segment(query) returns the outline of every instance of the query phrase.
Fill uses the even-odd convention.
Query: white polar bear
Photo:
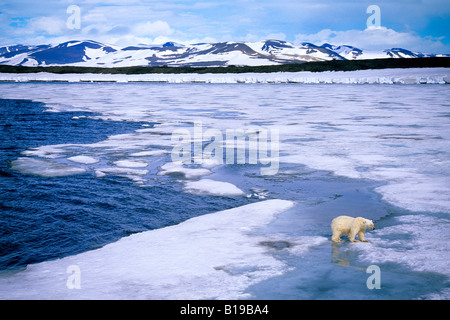
[[[339,216],[332,220],[331,225],[332,234],[332,242],[339,242],[344,241],[339,237],[343,234],[346,234],[351,242],[358,242],[354,239],[357,234],[359,239],[362,242],[369,242],[363,238],[366,230],[367,229],[375,229],[373,222],[370,220],[360,217]]]

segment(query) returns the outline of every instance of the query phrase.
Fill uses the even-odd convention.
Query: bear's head
[[[374,224],[372,220],[364,219],[364,223],[363,223],[365,228],[367,228],[373,230],[375,229]]]

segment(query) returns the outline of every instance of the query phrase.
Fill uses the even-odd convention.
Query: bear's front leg
[[[350,232],[348,237],[349,239],[352,243],[356,243],[357,241],[355,239],[356,233],[352,232]]]
[[[361,231],[358,233],[358,237],[361,242],[368,242],[368,241],[364,239],[364,233],[365,232]]]

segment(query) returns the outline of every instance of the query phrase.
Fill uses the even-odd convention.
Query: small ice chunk
[[[95,171],[99,171],[105,173],[113,174],[118,175],[144,175],[148,174],[149,171],[148,170],[144,170],[128,168],[99,168],[99,169]]]
[[[244,195],[244,192],[233,184],[227,182],[217,181],[209,179],[203,179],[198,181],[187,181],[185,184],[184,190],[189,193],[202,194],[216,195],[221,196],[237,196]]]
[[[120,167],[135,168],[147,167],[148,165],[148,163],[142,161],[128,160],[120,160],[114,162],[115,165]]]
[[[99,162],[99,160],[88,156],[79,155],[81,156],[75,156],[68,158],[66,158],[70,161],[83,164],[94,164],[98,162]]]
[[[13,169],[25,174],[31,174],[40,176],[45,177],[58,177],[67,176],[85,173],[86,171],[85,169],[77,167],[59,163],[47,160],[41,160],[30,158],[22,157],[17,159],[12,162],[12,167]]]
[[[29,148],[29,149],[22,152],[23,155],[28,156],[34,156],[43,158],[52,159],[61,158],[67,151],[63,149],[60,149],[63,147],[70,146],[69,144],[63,145],[54,145],[42,146],[34,148]]]
[[[73,115],[72,120],[76,120],[84,118],[88,118],[85,116],[74,116]]]
[[[198,159],[194,158],[195,163],[197,163],[201,165],[202,167],[210,169],[217,166],[221,165],[224,162],[219,161],[218,159],[208,158]]]
[[[127,178],[140,185],[144,184],[146,180],[143,176],[144,176],[150,172],[148,170],[144,170],[131,168],[100,168],[94,171],[97,178],[102,178],[106,176],[106,174],[109,174],[121,177]]]
[[[164,150],[153,150],[149,151],[143,151],[130,154],[130,156],[135,157],[155,156],[160,156],[168,153],[168,151]]]
[[[167,163],[159,168],[162,170],[158,173],[159,175],[180,174],[184,175],[187,179],[195,178],[211,174],[211,171],[207,169],[203,168],[187,168],[183,167],[183,163],[180,161],[176,161],[178,162],[173,162]]]
[[[103,171],[97,170],[95,172],[95,176],[98,178],[102,178],[106,176],[106,175]]]

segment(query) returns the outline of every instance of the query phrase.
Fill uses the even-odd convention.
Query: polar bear
[[[360,217],[339,216],[332,220],[331,225],[332,234],[332,242],[339,242],[344,241],[339,237],[343,234],[346,234],[351,242],[358,242],[354,239],[357,234],[359,239],[362,242],[369,242],[363,238],[366,230],[367,229],[375,230],[374,223],[370,220]]]

